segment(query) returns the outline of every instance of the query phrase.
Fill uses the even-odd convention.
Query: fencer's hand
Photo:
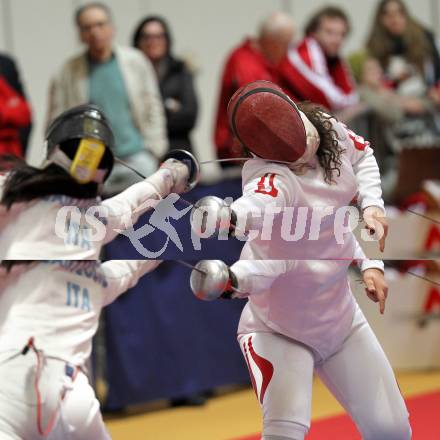
[[[383,252],[385,248],[385,243],[388,232],[388,223],[386,218],[381,208],[375,206],[371,206],[364,209],[363,214],[363,218],[370,235],[375,235],[379,240],[379,247],[381,252]]]
[[[191,273],[190,282],[191,288],[195,296],[199,299],[206,301],[212,301],[220,298],[227,299],[235,298],[234,291],[237,286],[237,280],[235,276],[228,266],[222,260],[201,260],[196,265]]]
[[[187,166],[182,162],[172,158],[171,158],[162,163],[160,169],[167,169],[171,172],[173,179],[173,185],[170,192],[180,194],[186,191],[188,183],[189,174],[189,170]]]
[[[388,286],[386,280],[385,282],[384,273],[379,269],[371,268],[363,271],[363,280],[365,284],[365,288],[367,296],[373,301],[379,303],[380,311],[381,314],[384,314],[386,301],[388,294]]]

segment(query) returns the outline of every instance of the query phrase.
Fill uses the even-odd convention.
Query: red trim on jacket
[[[357,102],[357,98],[355,94],[355,84],[348,66],[342,58],[335,59],[330,63],[318,42],[311,37],[307,37],[296,46],[290,49],[287,57],[285,57],[280,66],[280,72],[281,78],[291,94],[295,95],[301,100],[308,100],[321,105],[331,110],[342,108]]]

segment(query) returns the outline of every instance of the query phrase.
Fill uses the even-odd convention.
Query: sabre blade
[[[424,276],[420,275],[408,270],[407,273],[408,273],[413,276],[423,280],[429,282],[434,285],[440,286],[440,283],[428,278]]]
[[[249,157],[240,157],[236,158],[232,158],[218,159],[208,160],[200,162],[198,163],[201,165],[212,163],[223,162],[224,162],[247,161],[255,158]],[[293,163],[288,161],[275,160],[263,159],[267,162],[269,162],[285,164],[291,165]],[[257,157],[254,159],[258,159]]]
[[[434,219],[429,217],[430,216],[425,215],[407,208],[406,210],[411,213],[415,215],[419,216],[432,222],[440,225],[440,221]]]
[[[245,158],[234,158],[216,159],[208,160],[199,162],[200,165],[208,164],[212,163],[223,162],[245,161],[246,161],[250,159],[251,158],[247,157]]]
[[[208,275],[207,272],[204,271],[185,261],[181,260],[176,260],[174,261],[192,270],[194,270],[206,276]]]
[[[416,273],[410,270],[407,270],[403,273],[409,274],[417,278],[421,279],[430,283],[434,285],[440,286],[440,283],[427,277]],[[384,266],[390,268],[397,270],[399,270],[399,267],[396,265],[384,261]]]
[[[223,162],[246,161],[253,158],[247,157],[242,157],[240,158],[234,158],[216,159],[203,161],[199,162],[199,165],[203,165],[212,163]],[[143,179],[148,178],[126,162],[119,158],[115,156],[115,162],[119,163],[132,171],[136,174]],[[440,225],[440,221],[423,214],[419,213],[408,208],[406,208],[406,211],[414,215],[416,215],[434,223]],[[181,197],[178,199],[183,203],[188,206],[192,206],[194,204]],[[285,164],[291,164],[291,162],[285,161],[273,160],[268,161],[271,162]],[[236,225],[231,225],[234,230]]]
[[[124,166],[132,171],[136,174],[143,179],[146,179],[146,176],[145,176],[141,173],[126,162],[117,157],[115,157],[115,162],[116,162]]]

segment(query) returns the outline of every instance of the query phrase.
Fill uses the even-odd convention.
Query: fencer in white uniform
[[[99,195],[103,184],[111,171],[113,162],[112,148],[114,141],[110,125],[99,108],[88,104],[66,111],[50,125],[46,138],[48,146],[47,160],[40,170],[21,163],[0,178],[0,260],[15,261],[10,271],[3,270],[0,277],[0,438],[5,440],[64,439],[93,440],[108,439],[95,395],[88,381],[85,364],[91,353],[92,339],[96,332],[101,309],[135,284],[140,277],[157,266],[157,261],[112,261],[101,264],[98,260],[101,248],[123,230],[132,226],[142,213],[153,207],[171,192],[181,193],[188,189],[191,167],[179,160],[167,159],[155,174],[114,197],[101,202]],[[61,226],[62,234],[57,233],[57,219],[64,208],[80,210],[80,220],[67,216]],[[87,214],[87,209],[99,208],[98,216]],[[98,238],[92,235],[103,226],[105,232]],[[2,266],[7,267],[12,263],[4,261]]]
[[[229,268],[219,261],[201,261],[191,275],[191,283],[195,295],[203,299],[213,299],[217,297],[248,298],[239,323],[238,338],[263,415],[263,440],[304,440],[310,427],[313,372],[317,373],[348,412],[366,440],[408,440],[411,436],[407,410],[390,364],[351,292],[348,276],[349,265],[356,259],[362,272],[368,296],[375,301],[380,300],[380,310],[384,311],[387,289],[383,274],[383,262],[366,259],[352,232],[347,232],[342,244],[336,240],[333,227],[334,211],[322,221],[316,240],[308,234],[299,241],[286,241],[281,232],[282,215],[275,214],[270,241],[260,237],[246,242],[239,261]],[[340,148],[339,174],[334,175],[334,183],[327,182],[317,155],[322,139],[318,132],[324,128],[314,126],[306,115],[291,102],[291,110],[273,100],[268,89],[274,89],[280,95],[280,89],[264,81],[256,86],[237,92],[244,103],[247,96],[261,92],[249,111],[258,114],[258,125],[264,118],[259,110],[258,105],[272,106],[270,114],[282,127],[285,120],[284,113],[289,111],[303,123],[305,151],[289,166],[271,162],[263,158],[264,151],[253,148],[252,139],[247,142],[243,133],[235,134],[249,150],[260,157],[249,160],[243,167],[243,196],[229,205],[206,199],[197,205],[209,207],[208,214],[223,220],[227,211],[233,225],[237,226],[242,213],[262,211],[269,206],[280,208],[282,214],[285,207],[344,207],[356,196],[364,215],[368,212],[367,227],[376,228],[386,225],[381,195],[379,171],[370,145],[332,117],[325,129],[333,129]],[[246,231],[263,229],[263,215],[247,216]],[[282,136],[275,132],[280,128],[268,121],[261,133],[265,136],[272,132],[275,144]],[[218,220],[218,228],[230,230],[230,223]],[[294,131],[292,139],[301,139],[300,133]],[[195,230],[201,226],[193,215]]]
[[[52,259],[91,260],[98,259],[102,246],[116,237],[118,233],[132,227],[143,213],[157,205],[160,201],[171,193],[182,193],[188,189],[189,167],[179,160],[171,158],[165,161],[156,173],[115,196],[102,201],[100,196],[104,182],[111,172],[114,160],[112,151],[114,140],[110,125],[102,112],[94,106],[86,104],[69,110],[61,115],[51,124],[46,135],[47,145],[47,161],[40,170],[24,164],[0,176],[0,260],[31,259]]]
[[[102,263],[95,261],[55,261],[17,262],[8,270],[0,267],[0,439],[5,440],[35,440],[45,438],[52,440],[102,440],[110,438],[102,419],[99,403],[89,382],[85,365],[91,354],[93,337],[97,331],[101,310],[137,283],[143,275],[155,269],[161,261],[115,260]]]

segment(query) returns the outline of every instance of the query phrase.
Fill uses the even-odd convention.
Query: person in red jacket
[[[294,30],[292,19],[286,14],[277,12],[270,15],[261,25],[258,37],[254,39],[248,38],[239,46],[232,51],[227,60],[222,74],[221,85],[215,128],[215,143],[217,150],[217,154],[220,159],[236,157],[237,155],[234,151],[233,137],[229,128],[227,113],[227,105],[233,94],[242,86],[257,80],[266,80],[279,83],[278,65],[285,56],[289,45],[293,37]],[[225,167],[232,163],[224,163]]]
[[[20,92],[21,88],[15,63],[8,57],[2,55],[0,58],[0,156],[6,154],[11,154],[20,157],[24,155],[24,145],[22,144],[23,132],[29,128],[31,121],[31,110],[25,98]]]
[[[302,101],[310,101],[320,105],[332,111],[343,109],[357,103],[358,99],[353,78],[347,65],[339,53],[350,29],[350,24],[347,16],[342,9],[334,7],[325,7],[316,13],[311,19],[305,30],[305,38],[296,46],[289,49],[287,57],[283,60],[280,66],[280,74],[289,93],[295,96]]]

